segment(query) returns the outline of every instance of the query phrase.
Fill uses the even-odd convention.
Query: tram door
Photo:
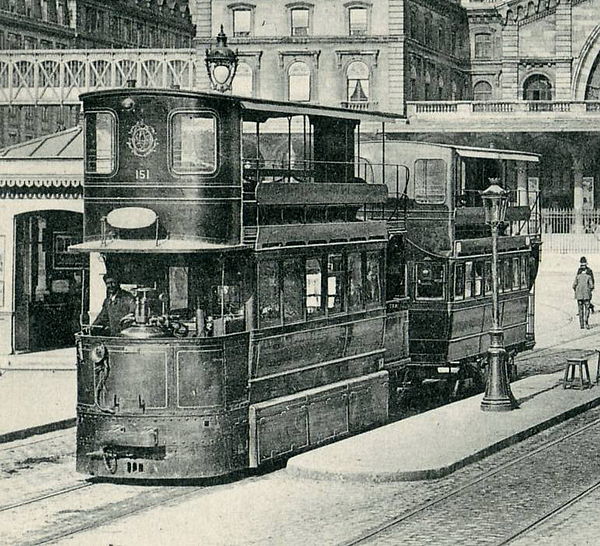
[[[57,210],[22,214],[16,218],[15,233],[15,306],[14,347],[16,351],[31,351],[72,346],[74,342],[73,334],[78,330],[82,303],[83,259],[81,255],[67,251],[69,246],[82,240],[82,214]]]

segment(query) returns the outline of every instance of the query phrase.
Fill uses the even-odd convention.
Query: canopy
[[[513,160],[520,161],[539,162],[539,155],[533,153],[509,150],[505,150],[488,148],[466,147],[454,147],[458,155],[462,157],[495,159],[500,160]]]

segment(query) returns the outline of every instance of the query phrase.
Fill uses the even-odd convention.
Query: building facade
[[[96,0],[0,0],[0,48],[7,50],[103,48],[183,48],[191,46],[194,30],[188,5],[186,0],[120,0],[109,4]]]
[[[196,46],[200,56],[222,24],[232,46],[239,51],[240,60],[233,91],[237,94],[251,94],[271,99],[318,102],[322,104],[362,109],[376,109],[403,112],[405,100],[459,100],[471,98],[467,12],[457,3],[447,0],[362,0],[317,2],[276,0],[272,1],[233,2],[225,0],[197,0],[191,6],[197,29]]]
[[[186,0],[120,0],[109,4],[96,0],[0,0],[0,48],[6,52],[0,63],[0,88],[24,88],[15,102],[0,99],[0,147],[8,146],[56,131],[75,126],[78,121],[79,105],[59,102],[47,103],[27,90],[35,87],[39,92],[55,87],[78,88],[85,78],[92,78],[99,83],[108,78],[106,72],[108,63],[101,63],[93,74],[86,73],[86,68],[77,54],[69,56],[62,65],[54,60],[57,51],[124,48],[148,49],[191,48],[195,30]],[[38,50],[52,51],[48,59],[37,66],[31,61],[33,52]],[[14,68],[9,74],[9,58]]]

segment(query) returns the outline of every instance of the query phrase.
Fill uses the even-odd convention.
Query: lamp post
[[[206,50],[205,62],[212,89],[223,93],[231,89],[232,82],[236,73],[238,61],[238,54],[227,46],[227,38],[221,25],[219,34],[217,36],[217,42],[216,46]]]
[[[490,345],[488,351],[488,375],[485,393],[481,405],[481,411],[509,411],[517,408],[518,404],[511,392],[507,369],[506,354],[504,346],[504,336],[502,327],[500,323],[499,304],[498,245],[498,225],[504,221],[507,207],[508,192],[498,185],[498,179],[490,179],[491,185],[481,194],[484,202],[486,224],[490,224],[492,239],[492,327],[490,331]]]

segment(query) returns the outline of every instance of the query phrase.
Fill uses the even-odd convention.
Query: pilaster
[[[507,21],[502,30],[502,79],[501,83],[502,95],[502,99],[507,100],[515,100],[519,98],[518,65],[518,25],[513,21]]]
[[[571,98],[572,38],[572,5],[571,0],[561,0],[556,7],[555,24],[556,40],[555,42],[557,62],[555,75],[555,98],[558,100],[570,100]]]
[[[404,112],[405,88],[405,41],[404,29],[405,25],[404,0],[389,0],[388,8],[389,10],[388,15],[389,35],[394,39],[389,43],[388,52],[388,103],[385,107],[386,110],[398,112]]]

